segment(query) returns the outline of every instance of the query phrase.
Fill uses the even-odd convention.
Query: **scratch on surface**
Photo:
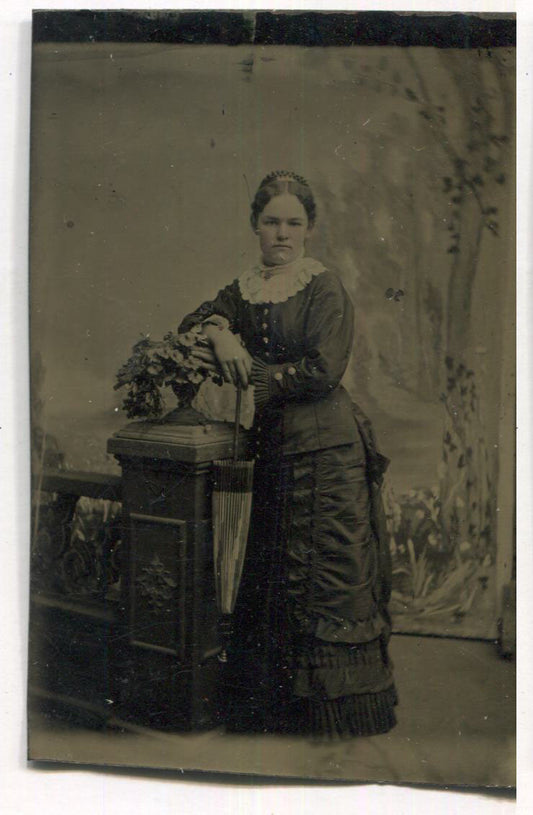
[[[370,118],[368,119],[364,122],[362,126],[365,127],[371,120]]]

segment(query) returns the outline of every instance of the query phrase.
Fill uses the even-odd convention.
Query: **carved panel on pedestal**
[[[182,657],[185,644],[185,619],[184,608],[186,569],[185,557],[186,537],[186,523],[181,520],[130,513],[130,605],[129,639],[132,645],[167,652]]]

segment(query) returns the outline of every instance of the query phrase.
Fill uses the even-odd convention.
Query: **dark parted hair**
[[[314,225],[316,217],[316,206],[313,194],[306,180],[301,176],[289,171],[278,171],[268,174],[261,182],[251,205],[250,221],[253,228],[257,229],[258,217],[272,198],[282,194],[291,194],[296,196],[305,209],[310,227]]]

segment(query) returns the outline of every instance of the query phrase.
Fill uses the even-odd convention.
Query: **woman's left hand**
[[[221,368],[217,360],[212,347],[205,345],[195,345],[190,352],[191,357],[198,361],[202,366],[204,368],[214,373],[221,373]]]
[[[222,369],[222,373],[226,382],[232,383],[236,386],[240,385],[245,389],[248,387],[252,363],[252,358],[240,341],[232,332],[227,329],[221,331],[217,331],[210,338],[213,344],[213,348],[215,356]]]
[[[217,330],[210,339],[212,346],[196,345],[191,352],[191,356],[200,361],[203,367],[214,372],[221,372],[225,381],[246,389],[250,383],[250,376],[252,364],[252,359],[247,350],[233,333],[228,330],[221,331]]]

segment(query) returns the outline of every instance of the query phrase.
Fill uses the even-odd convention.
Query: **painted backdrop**
[[[310,252],[338,271],[356,304],[357,336],[345,385],[374,422],[382,450],[392,460],[384,490],[396,581],[392,604],[397,629],[494,636],[499,585],[508,573],[512,538],[514,207],[514,51],[376,47],[333,48],[50,43],[35,45],[32,103],[32,209],[31,230],[33,397],[36,463],[56,460],[73,469],[116,470],[116,464],[105,452],[107,437],[125,423],[120,394],[113,391],[114,376],[141,332],[157,338],[176,326],[182,316],[256,260],[256,246],[248,224],[250,192],[271,169],[291,168],[307,177],[316,192],[320,210]],[[39,444],[47,436],[48,454]]]

